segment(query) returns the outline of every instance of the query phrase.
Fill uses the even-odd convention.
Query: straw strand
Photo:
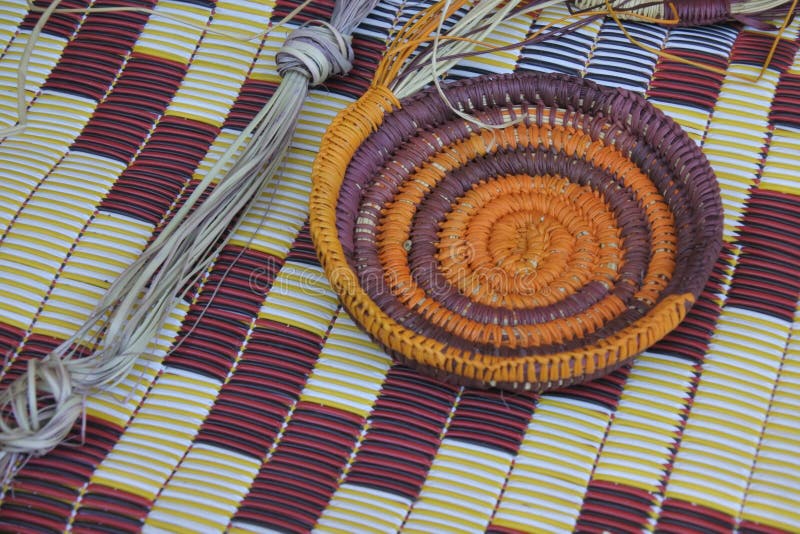
[[[677,10],[680,14],[681,25],[695,25],[717,23],[726,20],[740,20],[744,22],[756,24],[768,18],[773,17],[783,18],[785,14],[796,12],[797,6],[790,0],[699,0],[689,1],[685,0],[673,2],[666,0],[653,1],[647,0],[615,0],[611,3],[613,9],[621,14],[622,18],[638,15],[642,15],[652,18],[666,18],[672,10]],[[595,10],[604,6],[605,2],[601,0],[569,0],[570,4],[580,11],[586,11]]]
[[[64,439],[82,413],[84,396],[114,385],[125,377],[139,358],[147,356],[154,339],[171,311],[194,280],[203,272],[225,244],[223,236],[237,221],[237,217],[254,203],[275,175],[288,149],[309,85],[321,84],[327,77],[346,73],[352,66],[351,32],[378,0],[348,1],[339,0],[336,4],[330,23],[302,26],[291,33],[276,59],[282,80],[274,95],[203,178],[186,201],[141,255],[114,281],[89,318],[76,334],[40,360],[31,360],[25,373],[0,393],[0,472],[5,473],[4,488],[29,455],[43,455]],[[78,354],[97,341],[92,332],[98,329],[103,332],[101,346],[85,357]],[[239,157],[229,171],[222,171],[233,157]]]

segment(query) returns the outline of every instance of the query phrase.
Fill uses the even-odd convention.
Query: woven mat
[[[365,90],[389,35],[421,7],[417,2],[382,2],[355,34],[356,67],[350,75],[312,91],[279,183],[246,218],[214,265],[162,329],[156,352],[114,390],[86,399],[85,440],[77,427],[70,442],[26,464],[0,506],[1,531],[390,532],[567,532],[571,531],[750,532],[800,532],[800,345],[795,334],[800,287],[800,188],[796,176],[800,149],[800,21],[795,21],[781,40],[775,57],[758,83],[742,80],[760,72],[774,35],[738,25],[670,29],[639,23],[625,24],[638,41],[718,68],[720,75],[662,58],[631,45],[613,21],[598,21],[556,41],[466,61],[450,73],[451,78],[517,70],[558,71],[645,93],[651,102],[677,120],[702,148],[719,177],[725,211],[725,245],[711,281],[686,322],[629,366],[592,383],[537,396],[447,387],[396,364],[372,343],[340,307],[317,262],[307,229],[310,169],[321,135],[335,114]],[[0,345],[9,358],[1,379],[7,384],[30,358],[41,357],[78,327],[108,284],[134,258],[279,83],[272,59],[289,29],[245,43],[202,30],[203,25],[222,32],[257,33],[289,11],[296,3],[270,0],[96,0],[94,6],[141,5],[193,23],[135,12],[54,15],[33,53],[28,83],[29,129],[0,143]],[[0,5],[0,127],[16,123],[16,67],[36,20],[21,0]],[[567,8],[555,7],[535,18],[521,17],[502,26],[494,36],[497,45],[518,41],[532,28],[563,17]],[[315,2],[297,21],[329,15],[332,1]],[[89,0],[64,0],[62,7],[84,7]]]

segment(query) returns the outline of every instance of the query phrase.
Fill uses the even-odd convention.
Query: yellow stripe
[[[142,475],[140,470],[122,470],[111,467],[104,467],[102,472],[96,471],[92,479],[92,484],[98,484],[117,489],[136,495],[148,500],[154,498],[154,493],[145,488],[153,487],[153,481]],[[139,481],[139,485],[134,483]]]
[[[345,480],[339,487],[324,510],[317,525],[318,530],[327,532],[340,531],[343,527],[348,532],[396,532],[402,524],[411,504],[409,500],[398,495],[349,483]]]
[[[716,479],[709,479],[701,478],[689,485],[681,484],[680,488],[672,481],[667,496],[669,498],[682,500],[704,506],[734,516],[738,513],[739,506],[737,500],[737,495],[727,492],[718,490],[711,485]]]
[[[333,526],[328,522],[318,522],[316,529],[317,531],[335,534],[372,533],[376,534],[388,531],[379,527],[389,526],[380,522],[378,517],[349,510],[345,513],[335,515],[328,520],[334,522],[338,526]]]
[[[714,423],[724,428],[737,429],[738,425],[744,423],[750,425],[756,425],[749,428],[760,428],[763,423],[756,418],[742,415],[735,407],[724,406],[720,406],[715,403],[705,402],[705,394],[702,399],[695,401],[692,410],[691,425],[698,425],[699,429],[703,423]],[[747,441],[740,438],[734,435],[729,435],[726,439],[732,439],[746,445]],[[684,441],[682,446],[686,446],[686,441]]]
[[[345,364],[350,363],[325,354],[324,350],[301,396],[301,400],[332,406],[365,417],[369,415],[384,379],[383,373],[376,377],[371,376],[372,368],[367,368],[362,372],[354,372],[336,364],[337,360]],[[388,369],[388,361],[384,371]],[[350,402],[340,402],[341,399]]]
[[[800,133],[778,126],[773,133],[766,162],[764,168],[760,188],[789,194],[800,195],[800,185],[796,181],[796,148],[800,143]],[[774,183],[782,178],[782,183]],[[781,159],[786,161],[777,161]]]
[[[734,342],[730,342],[724,339],[716,339],[713,341],[716,352],[731,360],[726,362],[724,359],[715,360],[713,364],[715,371],[721,374],[725,370],[732,372],[734,376],[750,375],[756,377],[752,373],[741,366],[736,365],[737,360],[746,363],[748,367],[752,366],[768,372],[773,369],[755,358],[750,359],[741,355],[742,346],[747,346],[748,354],[757,355],[765,359],[774,359],[776,355],[775,351],[765,350],[754,344],[751,337],[747,345]],[[755,387],[760,387],[757,377],[754,382]],[[771,384],[766,384],[765,387],[771,390]],[[725,351],[717,350],[721,347],[725,347]]]
[[[571,532],[573,528],[573,524],[555,520],[554,518],[545,514],[534,515],[530,514],[523,514],[515,509],[513,518],[502,515],[498,515],[492,522],[492,524],[502,527],[514,529],[524,532],[531,532],[532,524],[539,523],[543,523],[553,528],[553,532]],[[517,506],[521,508],[527,504],[523,501],[518,501]],[[516,521],[518,516],[521,521]],[[528,521],[524,521],[527,517]]]
[[[584,494],[583,489],[570,484],[570,487],[553,483],[552,481],[546,478],[540,478],[536,480],[536,486],[542,495],[549,495],[548,499],[561,502],[566,506],[574,506],[575,500],[580,500]]]
[[[536,428],[547,429],[555,431],[558,433],[564,432],[574,436],[584,442],[592,443],[596,438],[589,433],[579,429],[580,428],[573,428],[565,429],[563,425],[569,425],[570,418],[576,423],[580,424],[580,420],[577,418],[565,417],[563,419],[552,421],[536,420]],[[582,445],[579,443],[575,442],[574,445]]]
[[[223,123],[249,70],[255,61],[259,46],[259,39],[237,43],[236,48],[230,47],[227,40],[212,33],[207,33],[198,48],[181,86],[175,94],[165,115],[187,118],[220,127]],[[250,11],[251,7],[241,11],[238,3],[232,0],[220,0],[217,4],[209,27],[221,31],[229,31],[235,26],[239,32],[256,33],[269,25],[269,9],[259,10],[256,17]]]
[[[210,470],[214,470],[213,476],[230,483],[236,484],[240,484],[239,477],[247,478],[252,476],[254,471],[258,466],[254,466],[245,462],[240,464],[241,460],[238,456],[233,454],[225,455],[217,455],[218,461],[213,461],[199,457],[193,449],[190,457],[190,461],[185,462],[179,472],[181,476],[195,474],[209,476]],[[210,487],[219,487],[213,486],[208,482],[202,482],[197,479],[197,482]],[[216,470],[225,471],[225,474],[216,473]],[[204,449],[201,455],[206,455],[208,450]],[[202,470],[201,467],[207,467],[209,470]]]
[[[136,402],[132,401],[123,404],[117,399],[95,395],[91,401],[92,405],[87,405],[86,411],[87,415],[109,422],[121,427],[124,427],[130,417],[114,417],[113,412],[124,412],[128,414],[132,413],[136,406]],[[108,411],[101,410],[102,407],[108,408]]]
[[[206,517],[204,514],[195,512],[187,512],[174,508],[170,508],[166,513],[172,516],[181,518],[193,524],[203,525],[212,529],[219,529],[220,525],[216,522]],[[157,519],[150,514],[145,522],[148,527],[161,529],[165,532],[175,532],[176,526],[174,522]]]
[[[430,506],[436,505],[437,509],[431,508],[427,508],[423,511],[417,512],[412,512],[411,520],[415,523],[421,521],[418,514],[439,516],[438,509],[445,508],[446,510],[455,496],[446,489],[441,489],[429,486],[430,481],[427,481],[421,499]],[[476,513],[476,509],[486,508],[486,502],[480,499],[474,497],[465,492],[458,494],[456,499],[460,506],[464,506],[464,510],[462,517],[469,514],[473,517],[478,518],[482,516]],[[451,482],[450,484],[457,487],[459,486],[467,488],[471,490],[471,487]],[[435,498],[442,495],[443,498]],[[450,499],[445,498],[450,497]]]
[[[613,433],[613,442],[607,442],[604,448],[600,461],[608,455],[610,450],[623,449],[628,453],[642,453],[642,456],[634,457],[628,459],[648,463],[654,458],[659,458],[656,454],[658,448],[666,449],[674,442],[676,431],[666,432],[659,436],[662,439],[657,439],[631,431],[625,430],[618,430]],[[657,433],[652,427],[646,427],[646,434],[652,434]],[[635,441],[644,443],[652,447],[644,447],[641,445],[632,443]],[[657,462],[661,463],[665,459],[661,459]],[[629,428],[634,425],[628,425]]]
[[[38,272],[27,269],[22,266],[4,265],[0,278],[4,287],[0,287],[0,295],[6,295],[12,299],[19,296],[19,290],[28,290],[33,292],[37,297],[36,303],[40,303],[44,297],[44,293],[50,285],[52,281],[52,276],[43,276]],[[1,255],[1,259],[5,260]]]
[[[753,521],[764,525],[771,526],[791,532],[794,532],[800,522],[800,513],[782,508],[778,508],[765,502],[752,505],[748,508],[748,512],[743,517],[743,519]],[[776,519],[776,516],[781,517],[785,517],[785,520]],[[790,504],[796,506],[796,502]]]
[[[77,261],[75,256],[70,257],[70,264],[85,265],[97,271],[98,275],[111,276],[115,277],[118,273],[126,268],[132,261],[136,259],[137,255],[131,252],[124,252],[110,245],[97,245],[93,244],[85,244],[81,248],[89,250],[82,250],[79,259],[84,261]],[[119,254],[123,256],[127,261],[120,260],[113,257]],[[103,269],[101,266],[105,264],[114,267],[114,269]],[[90,250],[97,250],[97,252],[90,252]]]
[[[36,245],[43,247],[43,251],[50,251],[51,255],[55,256],[54,250],[61,250],[66,251],[70,247],[75,236],[73,231],[65,228],[53,227],[53,221],[47,218],[31,214],[26,213],[23,219],[18,219],[11,228],[11,235],[16,237],[16,233],[21,233],[25,232],[25,235],[20,235],[19,239],[26,242],[30,241]],[[59,255],[64,256],[63,252]]]
[[[223,508],[236,508],[247,488],[243,487],[241,493],[228,494],[229,489],[223,485],[214,485],[205,480],[191,476],[192,473],[204,474],[181,465],[177,474],[171,480],[159,499],[159,503],[163,499],[164,503],[181,503],[192,507],[193,501],[192,497],[206,497],[217,504],[221,513]],[[181,487],[172,486],[172,481],[179,481],[191,483],[191,490]],[[174,514],[176,509],[168,507],[170,509],[164,513]],[[156,510],[162,507],[157,502],[153,509]],[[202,506],[209,506],[206,502]],[[195,502],[194,506],[200,503]]]
[[[191,54],[194,50],[203,32],[203,26],[211,14],[211,9],[167,0],[160,0],[155,9],[156,12],[176,17],[181,20],[173,20],[165,16],[150,16],[133,50],[135,54],[143,54],[165,59],[181,64],[187,64]],[[173,44],[165,45],[177,41],[182,43],[188,52],[179,53],[179,47]],[[180,23],[185,20],[188,24]]]
[[[5,250],[0,250],[0,261],[7,262],[3,267],[3,277],[13,274],[13,279],[7,282],[11,285],[16,285],[21,284],[24,280],[31,281],[42,285],[46,287],[50,285],[58,270],[58,266],[54,267],[45,262],[41,262],[29,257],[9,255]],[[8,248],[31,253],[35,250],[30,247],[15,246],[14,244],[9,244]],[[0,288],[0,292],[4,291]]]
[[[464,493],[459,495],[459,499],[466,499],[472,502],[477,506],[485,506],[485,501],[468,495],[467,493],[484,494],[488,496],[496,494],[502,486],[502,480],[498,483],[476,469],[470,469],[468,465],[458,468],[437,464],[435,459],[432,473],[426,481],[423,492],[444,493],[449,493],[449,487],[454,486],[462,489]],[[455,479],[460,478],[471,480],[475,484],[469,484]],[[437,481],[448,487],[447,489],[440,488],[435,485]],[[437,459],[441,458],[441,454]]]

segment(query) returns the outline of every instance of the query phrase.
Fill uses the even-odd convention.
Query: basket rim
[[[310,198],[310,230],[321,263],[326,275],[345,308],[368,333],[401,361],[438,376],[457,375],[456,381],[476,386],[539,391],[590,379],[615,369],[662,338],[682,321],[695,301],[706,280],[686,292],[665,295],[640,318],[608,336],[581,348],[541,354],[522,354],[512,357],[456,348],[408,329],[391,317],[371,298],[360,284],[358,274],[352,269],[338,235],[337,220],[338,198],[350,160],[368,137],[380,128],[386,115],[432,95],[431,88],[416,94],[401,103],[385,88],[374,87],[364,96],[339,114],[326,132],[312,170],[312,190]],[[577,84],[581,87],[612,95],[627,95],[625,91],[600,86],[591,81],[558,74],[516,73],[511,75],[479,76],[444,85],[445,95],[452,87],[475,86],[512,77]],[[647,107],[680,135],[686,135],[677,124],[638,95],[633,95],[635,105]],[[706,243],[704,258],[717,257],[722,244],[721,223],[715,240]],[[721,222],[721,200],[716,186],[716,206],[705,206],[714,220],[717,211]],[[706,261],[706,279],[714,261]],[[344,138],[352,134],[350,145]]]

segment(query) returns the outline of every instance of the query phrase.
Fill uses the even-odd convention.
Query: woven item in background
[[[795,230],[800,223],[800,187],[796,183],[796,156],[800,145],[798,23],[792,23],[765,75],[755,84],[740,77],[758,73],[774,35],[733,25],[674,29],[632,22],[625,25],[639,41],[724,69],[722,76],[654,56],[630,45],[612,21],[597,21],[555,41],[465,61],[449,73],[451,78],[519,70],[558,71],[641,92],[676,121],[700,144],[721,184],[726,240],[712,277],[686,321],[632,364],[590,384],[537,396],[456,388],[396,365],[366,337],[341,308],[316,259],[306,225],[311,166],[322,135],[334,115],[366,90],[387,38],[421,6],[383,2],[355,33],[356,68],[349,76],[313,90],[278,187],[247,217],[227,248],[160,334],[161,353],[141,361],[130,377],[114,390],[88,399],[84,444],[77,428],[72,442],[27,463],[0,507],[0,529],[50,532],[111,530],[356,531],[564,532],[569,530],[747,532],[799,531],[800,351],[796,336],[800,265]],[[47,352],[79,326],[109,281],[133,259],[278,83],[272,58],[289,30],[279,30],[261,42],[239,42],[166,18],[136,13],[53,16],[34,52],[27,96],[32,103],[26,132],[0,142],[2,241],[0,245],[0,340],[9,357],[2,384],[18,374],[26,360]],[[256,33],[291,10],[293,2],[189,2],[163,0],[138,4],[216,29]],[[5,127],[15,122],[16,64],[36,18],[21,1],[0,8],[0,114]],[[518,41],[531,29],[566,15],[565,6],[505,23],[493,37],[497,45]],[[330,11],[331,2],[321,1],[305,14],[313,18]],[[63,7],[87,5],[83,0],[69,0]]]

